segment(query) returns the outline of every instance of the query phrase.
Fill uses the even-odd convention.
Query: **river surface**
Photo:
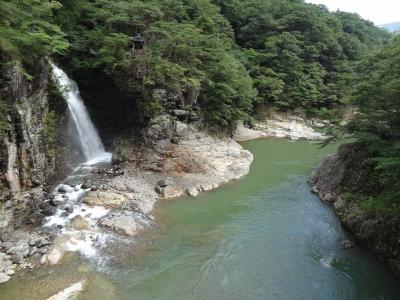
[[[210,192],[202,193],[195,199],[187,198],[160,203],[157,208],[157,214],[162,225],[153,233],[147,247],[120,263],[103,266],[99,269],[99,264],[83,260],[76,255],[69,255],[61,267],[52,269],[40,268],[21,278],[14,276],[10,282],[0,286],[0,299],[43,299],[72,283],[86,278],[88,282],[86,290],[79,299],[169,299],[230,299],[394,299],[400,299],[400,286],[383,263],[360,247],[343,251],[340,241],[352,238],[343,229],[331,209],[310,192],[307,178],[312,170],[327,153],[334,151],[334,147],[321,149],[317,145],[308,142],[267,139],[249,142],[244,145],[255,157],[250,174],[242,179]]]

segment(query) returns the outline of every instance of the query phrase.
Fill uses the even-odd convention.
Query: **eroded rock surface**
[[[296,115],[270,112],[259,120],[255,123],[254,128],[248,128],[243,125],[243,123],[239,123],[233,138],[237,141],[245,141],[255,139],[268,137],[283,138],[287,138],[295,140],[302,138],[310,140],[322,140],[327,137],[313,129],[313,126],[319,125],[312,122],[308,122]]]
[[[336,154],[329,156],[323,160],[319,167],[315,170],[310,179],[311,189],[316,194],[324,201],[332,205],[334,210],[345,227],[355,235],[358,240],[387,262],[397,277],[400,278],[400,219],[394,214],[387,214],[383,212],[376,211],[372,212],[362,208],[360,201],[367,195],[373,195],[378,192],[375,183],[378,179],[371,176],[371,171],[375,166],[374,162],[370,160],[363,150],[363,146],[358,144],[343,145]]]

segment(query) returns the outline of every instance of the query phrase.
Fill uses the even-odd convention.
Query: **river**
[[[88,282],[86,290],[79,299],[228,299],[400,299],[400,286],[383,263],[359,246],[349,250],[342,249],[341,240],[352,238],[342,227],[331,209],[310,192],[307,177],[324,155],[333,151],[334,146],[322,149],[310,142],[267,139],[248,142],[244,146],[254,154],[255,159],[249,176],[210,192],[202,193],[196,198],[186,198],[160,203],[157,207],[156,214],[162,225],[153,234],[149,232],[148,245],[136,254],[119,263],[104,266],[99,269],[98,265],[84,260],[75,255],[69,255],[62,266],[54,269],[40,268],[20,278],[15,277],[9,282],[0,286],[0,299],[43,299],[70,283],[86,278]]]

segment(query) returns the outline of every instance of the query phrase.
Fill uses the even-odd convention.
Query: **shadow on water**
[[[10,289],[19,289],[19,295],[28,295],[35,285],[45,288],[47,283],[53,291],[58,284],[51,285],[51,280],[69,282],[69,278],[74,277],[75,282],[80,278],[88,278],[89,284],[80,299],[288,299],[397,299],[400,294],[400,286],[383,264],[365,250],[359,247],[349,250],[343,250],[339,242],[350,237],[341,227],[332,210],[308,190],[307,177],[323,156],[334,151],[334,147],[320,149],[317,145],[304,141],[293,142],[284,140],[260,140],[246,143],[245,147],[254,153],[255,161],[249,175],[237,182],[232,183],[210,192],[200,194],[197,199],[187,198],[159,203],[156,214],[163,224],[140,254],[124,260],[124,264],[111,265],[106,271],[97,272],[88,264],[75,256],[70,256],[70,261],[49,275],[47,270],[43,269],[21,279],[16,278],[0,288],[0,299],[18,299],[18,293],[11,293]],[[30,299],[42,299],[36,296],[32,293]]]

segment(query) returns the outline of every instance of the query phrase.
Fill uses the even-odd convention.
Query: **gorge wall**
[[[50,183],[54,181],[56,173],[62,173],[60,169],[61,165],[57,164],[58,125],[62,123],[63,115],[55,115],[51,110],[53,103],[49,91],[49,65],[45,59],[40,59],[33,66],[28,76],[17,63],[11,68],[2,68],[0,75],[0,97],[6,108],[6,129],[2,133],[0,143],[0,196],[1,202],[0,227],[1,231],[26,224],[37,222],[39,206],[44,197]]]
[[[390,211],[385,210],[369,209],[365,204],[369,196],[375,196],[379,194],[380,188],[378,184],[379,179],[373,170],[376,167],[374,161],[368,158],[368,153],[362,150],[366,148],[360,144],[348,144],[342,146],[336,154],[328,157],[323,160],[319,167],[315,170],[310,179],[311,189],[324,201],[332,205],[335,211],[345,228],[352,232],[359,241],[365,245],[387,263],[395,275],[400,279],[400,221],[397,215]]]

